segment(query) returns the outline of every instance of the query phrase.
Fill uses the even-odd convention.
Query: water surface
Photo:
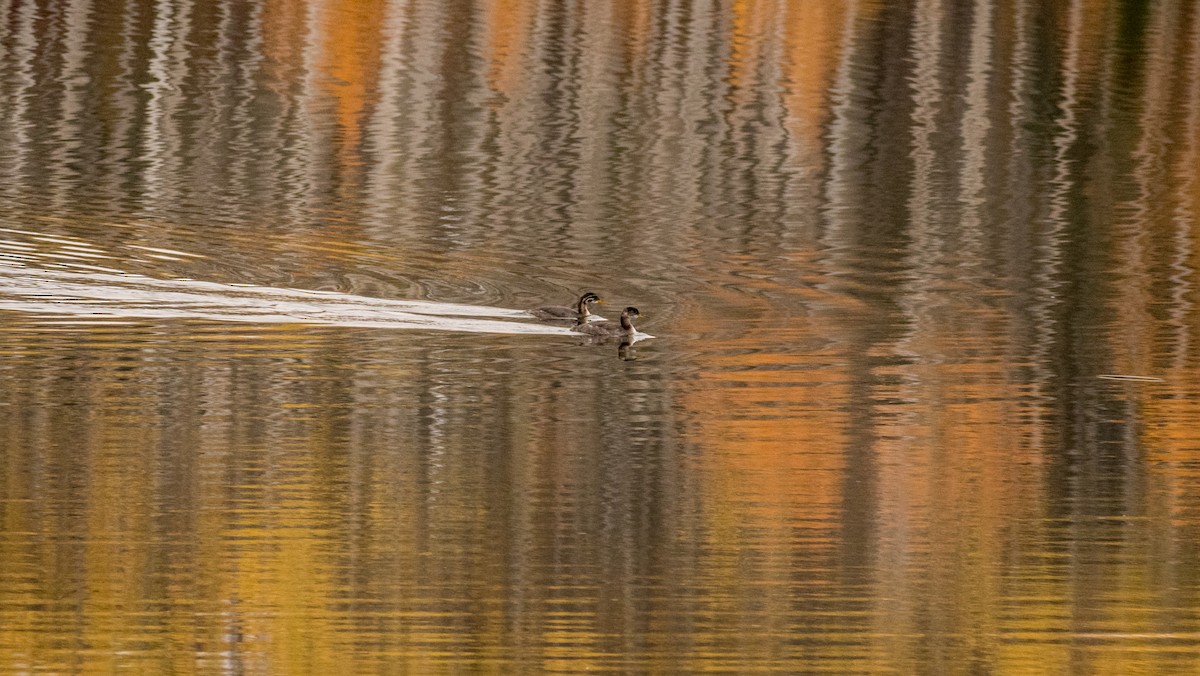
[[[1186,674],[1200,672],[1200,317],[1196,287],[1200,164],[1200,13],[1191,3],[858,1],[801,3],[231,2],[0,2],[0,672],[206,673],[719,672]],[[572,302],[585,289],[601,293],[607,318],[634,304],[653,340],[599,343],[527,317],[526,307]]]

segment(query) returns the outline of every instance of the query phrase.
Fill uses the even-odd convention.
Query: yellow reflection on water
[[[1197,666],[1196,326],[1200,15],[1186,3],[1038,2],[581,3],[287,2],[8,4],[0,24],[0,203],[0,670],[281,672],[630,671],[1195,673]],[[594,288],[613,301],[643,306],[651,333],[633,361],[520,311]]]

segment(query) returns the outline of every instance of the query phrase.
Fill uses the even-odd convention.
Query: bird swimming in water
[[[591,314],[588,306],[594,303],[604,303],[596,293],[588,291],[581,295],[575,308],[564,306],[544,306],[532,309],[529,311],[535,318],[554,321],[576,321],[580,323],[601,320],[599,316]]]
[[[619,323],[615,324],[610,322],[586,323],[579,323],[572,327],[572,331],[602,338],[613,338],[617,337],[626,338],[633,337],[637,332],[631,320],[640,316],[639,310],[635,307],[629,306],[621,313]]]

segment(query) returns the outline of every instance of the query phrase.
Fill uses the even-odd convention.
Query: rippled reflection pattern
[[[174,673],[751,672],[1156,674],[1200,672],[1200,326],[1196,213],[1200,208],[1200,11],[1194,3],[1088,0],[599,3],[379,1],[0,0],[0,671]],[[570,303],[585,289],[600,292],[608,319],[635,304],[653,341],[593,341],[525,315],[532,305]]]

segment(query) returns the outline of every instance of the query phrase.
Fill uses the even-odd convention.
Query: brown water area
[[[411,674],[505,673],[1200,674],[1200,2],[1095,0],[585,2],[426,0],[0,0],[0,673]],[[570,303],[594,290],[610,323],[626,305],[640,308],[637,340],[597,340],[529,316],[531,306]]]

